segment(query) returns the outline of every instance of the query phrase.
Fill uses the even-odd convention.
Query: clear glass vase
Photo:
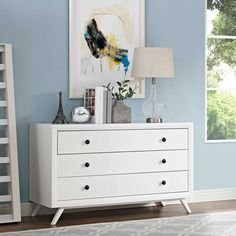
[[[148,118],[145,120],[149,123],[161,123],[162,121],[162,114],[165,107],[165,104],[161,103],[157,93],[157,85],[156,78],[153,78],[152,81],[151,93],[149,97],[146,99],[142,105],[142,111],[146,118]]]

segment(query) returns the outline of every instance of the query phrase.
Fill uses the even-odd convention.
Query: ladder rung
[[[6,164],[10,163],[10,158],[8,157],[0,157],[0,164]]]
[[[5,89],[6,87],[6,83],[4,82],[0,82],[0,89]]]
[[[12,199],[11,195],[3,195],[1,196],[0,197],[0,202],[11,202],[12,200]]]
[[[11,181],[11,180],[10,176],[0,176],[0,183],[6,183]]]
[[[5,65],[4,64],[0,64],[0,71],[6,70],[5,69]]]
[[[7,102],[5,101],[0,101],[0,107],[6,107],[7,106]]]
[[[7,138],[0,138],[0,144],[8,144],[9,143],[9,139]]]
[[[0,126],[3,126],[8,125],[8,120],[6,119],[0,119]]]
[[[6,223],[14,221],[13,220],[13,215],[11,214],[7,214],[3,215],[0,215],[0,223]]]
[[[0,52],[4,52],[4,46],[0,45]]]

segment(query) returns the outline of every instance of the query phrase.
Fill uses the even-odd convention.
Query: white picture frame
[[[135,98],[145,98],[145,79],[134,80],[131,76],[133,53],[135,47],[143,47],[145,44],[145,0],[69,0],[69,93],[70,99],[78,99],[83,98],[85,89],[105,85],[111,81],[112,83],[125,77],[125,79],[132,80],[131,85],[137,87]],[[122,65],[109,67],[108,63],[109,58],[102,57],[99,62],[93,56],[85,38],[86,25],[90,18],[99,15],[97,27],[101,26],[103,21],[103,31],[110,32],[117,20],[117,27],[113,34],[118,34],[119,26],[119,20],[122,22],[124,31],[129,33],[129,42],[126,42],[125,33],[119,34],[123,45],[119,45],[118,48],[123,48],[128,50],[128,56],[130,63],[126,77],[122,75]],[[122,8],[122,12],[126,11],[125,19],[124,21],[117,13]],[[98,63],[101,63],[100,68],[98,67]],[[114,10],[114,6],[117,6],[116,10]],[[133,34],[128,31],[130,26],[130,30]],[[128,8],[124,8],[126,4]],[[113,21],[113,25],[109,23]],[[106,69],[100,69],[104,67]]]

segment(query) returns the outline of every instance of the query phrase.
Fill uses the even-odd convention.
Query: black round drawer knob
[[[87,185],[83,188],[85,188],[85,190],[89,190],[90,186],[89,188],[89,185]]]
[[[89,145],[90,144],[90,140],[88,138],[85,142],[85,144]]]
[[[163,159],[162,162],[164,164],[167,162],[166,159]]]
[[[162,142],[166,142],[167,140],[164,136],[162,139]]]
[[[85,164],[85,167],[87,167],[87,169],[90,165],[87,161]]]
[[[162,185],[166,185],[166,181],[164,179],[162,182]]]

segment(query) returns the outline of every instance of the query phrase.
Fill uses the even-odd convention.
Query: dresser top
[[[42,127],[55,129],[58,130],[102,130],[112,130],[133,129],[166,129],[166,128],[170,129],[193,128],[193,123],[139,123],[119,124],[61,124],[41,123],[33,123],[29,125],[31,126]]]

